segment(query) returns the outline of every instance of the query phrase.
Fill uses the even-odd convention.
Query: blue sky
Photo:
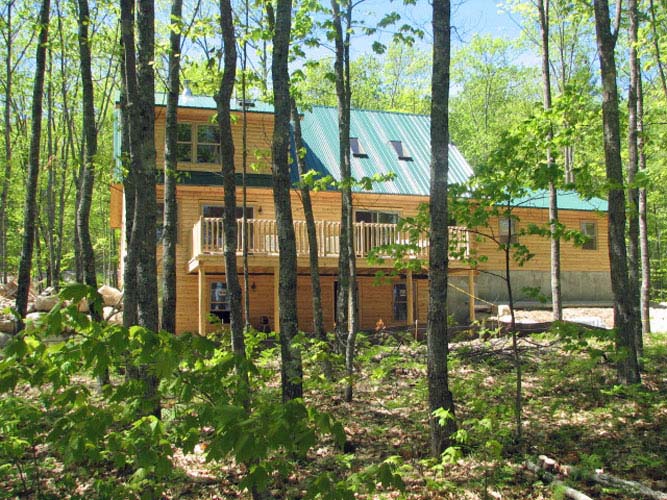
[[[520,36],[519,18],[515,15],[510,15],[499,7],[497,0],[452,0],[452,24],[454,28],[452,35],[452,42],[455,50],[458,45],[467,43],[475,34],[485,34],[510,39],[514,39]],[[417,6],[404,6],[400,0],[391,1],[381,0],[366,0],[357,7],[354,15],[355,19],[366,19],[369,26],[386,13],[393,11],[399,12],[401,16],[400,24],[406,23],[422,29],[427,33],[423,43],[429,45],[431,40],[430,29],[432,8],[429,1],[423,0],[417,0]],[[354,51],[357,54],[370,50],[371,40],[358,39]],[[382,41],[388,41],[388,35]]]

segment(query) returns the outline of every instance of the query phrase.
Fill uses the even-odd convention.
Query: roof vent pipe
[[[184,84],[183,90],[181,95],[184,97],[192,97],[192,92],[190,88],[190,80],[184,80]]]

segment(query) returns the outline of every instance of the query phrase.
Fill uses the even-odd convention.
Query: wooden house
[[[377,271],[390,271],[394,262],[370,262],[367,257],[372,247],[409,240],[407,234],[397,230],[398,219],[417,214],[420,205],[428,202],[430,149],[428,116],[353,109],[351,121],[352,175],[357,179],[378,174],[396,174],[393,180],[374,183],[371,192],[357,188],[353,196],[355,249],[357,259],[361,329],[374,329],[380,322],[388,327],[411,326],[425,323],[428,303],[428,271],[404,273],[379,280]],[[223,193],[214,99],[182,95],[179,104],[179,178],[177,190],[178,239],[177,248],[177,331],[209,331],[228,319],[221,214]],[[239,219],[239,265],[241,269],[242,233],[248,242],[250,322],[258,329],[277,329],[278,250],[270,168],[270,154],[274,116],[271,107],[254,101],[246,105],[248,153],[246,232]],[[610,299],[606,206],[602,200],[582,200],[573,193],[560,195],[561,221],[569,227],[581,229],[592,237],[581,247],[563,243],[563,292],[566,301],[590,302]],[[474,317],[475,298],[495,303],[506,301],[501,280],[492,275],[503,272],[503,258],[495,243],[478,239],[462,228],[451,225],[450,232],[456,236],[459,257],[472,251],[489,257],[474,268],[458,257],[450,259],[450,312],[462,323]],[[341,197],[337,190],[323,190],[312,194],[318,236],[323,312],[327,328],[333,328],[335,312]],[[337,110],[326,107],[315,107],[303,115],[302,126],[308,168],[339,180]],[[311,294],[306,227],[298,189],[294,189],[291,196],[298,256],[298,316],[300,329],[310,331],[312,324]],[[514,285],[519,300],[524,286],[549,290],[549,240],[535,236],[526,236],[526,243],[537,256],[515,271]],[[526,223],[545,223],[548,219],[546,200],[528,199],[514,211],[520,222],[512,222],[515,233]],[[474,172],[453,144],[450,148],[449,183],[464,182]],[[240,176],[242,165],[242,110],[235,101],[233,120],[239,204],[242,198]],[[165,97],[158,95],[155,105],[157,165],[164,164]],[[112,226],[123,229],[122,185],[112,186]],[[428,240],[425,235],[419,242],[413,257],[428,258]],[[508,220],[493,221],[501,237],[508,229]],[[162,186],[158,184],[158,206],[161,210]]]

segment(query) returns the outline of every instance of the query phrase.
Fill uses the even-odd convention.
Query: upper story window
[[[355,137],[350,137],[350,148],[353,156],[356,157],[367,158],[368,156],[364,150],[359,140],[359,138]]]
[[[221,160],[220,155],[220,140],[219,127],[216,125],[197,125],[197,138],[196,153],[197,163],[214,163],[218,164]]]
[[[409,152],[406,146],[402,141],[398,140],[391,140],[390,143],[396,153],[399,160],[412,161],[412,157]]]
[[[517,231],[517,225],[516,220],[510,217],[500,217],[499,220],[499,241],[501,244],[514,243],[518,242]]]
[[[192,162],[192,152],[193,144],[192,129],[193,125],[189,123],[178,123],[177,132],[178,136],[177,159],[180,162]]]
[[[582,248],[588,250],[597,250],[597,224],[594,222],[581,222],[581,228],[582,234],[587,237],[587,241],[582,245]]]
[[[220,138],[219,129],[216,124],[204,124],[178,123],[178,161],[190,163],[210,163],[219,164],[221,160],[220,155]]]

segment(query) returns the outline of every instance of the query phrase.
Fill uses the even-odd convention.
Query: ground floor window
[[[407,321],[408,313],[408,300],[406,284],[402,283],[393,284],[393,316],[395,321]]]
[[[581,222],[581,230],[584,236],[588,237],[586,241],[582,246],[582,248],[588,250],[597,250],[597,224],[594,222]]]
[[[220,319],[224,323],[230,323],[230,303],[226,283],[219,281],[215,281],[210,283],[210,313]]]

